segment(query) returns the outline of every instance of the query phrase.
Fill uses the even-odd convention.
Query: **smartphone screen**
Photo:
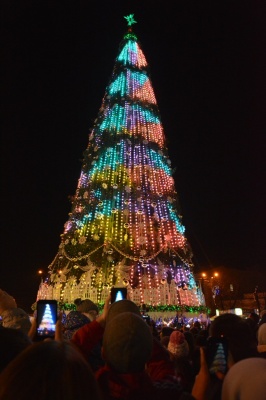
[[[36,332],[37,336],[38,339],[53,338],[54,338],[57,318],[57,301],[55,300],[39,300],[37,303],[37,316],[36,320],[37,324]]]
[[[127,298],[127,288],[117,288],[113,287],[112,289],[111,287],[111,303],[121,300],[123,300]]]
[[[223,337],[218,338],[214,337],[209,337],[207,341],[206,352],[206,359],[210,374],[215,374],[218,372],[225,374],[227,370],[228,349],[228,345],[227,340]]]

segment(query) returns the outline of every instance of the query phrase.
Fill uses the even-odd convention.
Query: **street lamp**
[[[211,274],[207,272],[203,272],[200,274],[200,278],[202,291],[205,297],[206,302],[212,309],[217,307],[216,306],[216,296],[220,294],[220,289],[218,280],[219,278],[219,273],[215,271]]]
[[[204,282],[208,282],[207,278],[207,274],[204,272],[202,272],[201,275],[200,279],[201,283],[201,286],[203,294],[204,294]]]

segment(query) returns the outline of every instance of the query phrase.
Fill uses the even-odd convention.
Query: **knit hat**
[[[172,354],[177,357],[187,357],[189,353],[189,347],[187,342],[183,333],[177,330],[171,333],[168,345],[168,351]]]
[[[23,309],[17,308],[12,308],[6,310],[2,312],[2,326],[7,328],[20,329],[25,333],[28,334],[29,331],[31,327],[31,322],[28,314]]]
[[[139,308],[135,303],[130,300],[125,299],[123,300],[122,300],[112,303],[108,311],[106,322],[106,324],[115,317],[120,314],[126,312],[131,312],[137,315],[141,316],[141,314]]]
[[[65,330],[63,334],[64,339],[69,340],[70,340],[76,331],[80,328],[91,321],[85,315],[78,311],[70,311],[65,320],[64,327]]]
[[[252,399],[261,400],[265,400],[266,388],[266,359],[258,357],[253,358],[247,358],[239,361],[234,364],[229,370],[225,376],[222,387],[222,400],[248,400]]]
[[[141,372],[145,369],[145,365],[151,356],[153,343],[152,334],[149,327],[142,317],[132,312],[124,312],[112,317],[112,319],[107,322],[103,338],[103,357],[108,365],[114,370],[119,373],[130,373]]]
[[[98,315],[98,311],[99,312],[97,305],[95,303],[88,299],[83,300],[79,299],[77,299],[73,302],[76,304],[76,310],[81,312],[84,313],[88,313],[91,311],[96,311]]]

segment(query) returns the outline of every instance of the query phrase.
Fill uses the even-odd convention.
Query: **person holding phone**
[[[222,396],[222,389],[224,380],[231,368],[240,361],[246,359],[253,357],[258,357],[257,345],[251,330],[247,322],[242,318],[234,314],[226,313],[214,319],[210,327],[210,336],[207,341],[205,352],[206,352],[206,362],[210,379],[207,391],[206,397],[209,400],[220,400]]]

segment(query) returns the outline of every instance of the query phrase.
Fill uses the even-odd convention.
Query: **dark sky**
[[[223,266],[240,269],[265,268],[265,210],[266,200],[265,177],[266,91],[265,22],[266,2],[257,0],[201,0],[69,1],[25,1],[3,0],[3,52],[1,63],[3,70],[1,156],[1,249],[1,264],[0,287],[15,295],[20,306],[27,307],[35,301],[40,278],[37,274],[38,269],[47,270],[57,252],[61,234],[71,206],[67,196],[74,194],[81,169],[81,157],[87,145],[89,131],[98,112],[105,89],[109,81],[120,42],[127,28],[124,16],[133,12],[138,23],[133,26],[150,67],[151,78],[161,115],[172,165],[177,169],[174,176],[187,236],[192,246],[196,271]]]

